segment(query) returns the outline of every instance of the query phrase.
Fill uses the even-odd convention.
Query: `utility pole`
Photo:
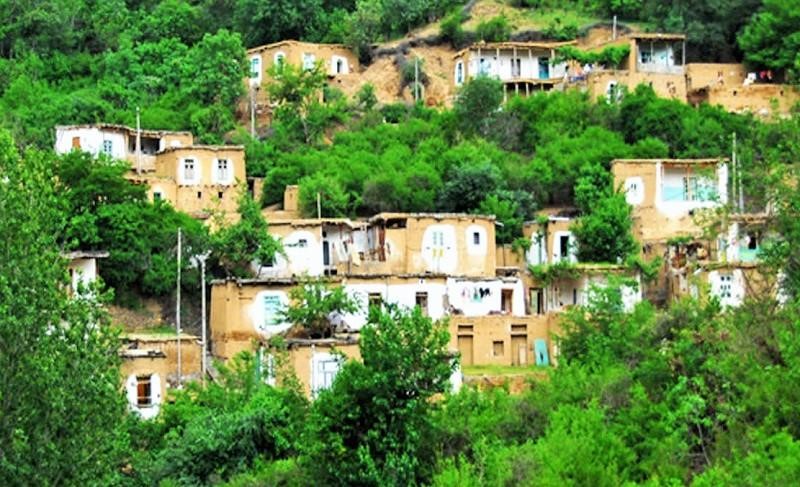
[[[419,101],[419,99],[421,95],[420,91],[419,68],[419,57],[415,57],[415,101]]]
[[[616,40],[617,36],[617,15],[614,15],[613,18],[612,38],[612,40]]]
[[[738,182],[738,198],[739,212],[742,213],[744,212],[743,183],[742,185],[742,170],[736,152],[736,135],[734,132],[733,144],[734,156],[736,157]]]
[[[317,194],[317,215],[318,219],[321,219],[321,196],[319,192]]]
[[[208,253],[198,256],[201,267],[201,304],[202,352],[201,361],[202,371],[201,369],[202,382],[205,383],[207,371],[207,337],[206,314],[206,281],[205,276],[206,264],[206,260],[208,257]]]
[[[140,109],[137,105],[136,110],[136,144],[137,166],[137,174],[141,174],[141,134],[140,113]]]
[[[251,135],[254,139],[256,135],[255,118],[255,87],[251,85],[250,90],[250,126]]]
[[[177,344],[177,382],[179,390],[182,386],[181,353],[181,288],[180,284],[181,278],[181,251],[182,239],[181,228],[178,228],[177,262],[177,276],[176,291],[177,295],[176,306],[176,322]]]

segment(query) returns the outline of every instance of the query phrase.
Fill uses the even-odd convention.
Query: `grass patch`
[[[521,375],[542,376],[546,375],[547,371],[550,367],[546,366],[527,365],[523,366],[497,365],[472,365],[463,367],[462,371],[465,376],[480,376],[484,375],[491,376]]]
[[[162,335],[176,335],[176,331],[174,327],[169,325],[159,325],[159,326],[140,329],[135,331],[135,333],[145,334]]]

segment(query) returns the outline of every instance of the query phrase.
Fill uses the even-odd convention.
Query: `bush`
[[[441,21],[440,26],[440,36],[443,42],[449,42],[454,49],[460,49],[465,43],[467,37],[462,27],[462,23],[466,20],[464,15],[461,10],[459,10],[451,14]]]
[[[597,201],[589,214],[581,217],[572,229],[578,241],[578,259],[583,262],[600,262],[616,264],[624,262],[630,254],[636,250],[637,245],[631,232],[632,226],[631,208],[627,203],[623,194],[615,193]]]
[[[476,34],[479,40],[490,42],[501,42],[509,40],[513,29],[505,16],[501,14],[488,20],[480,22],[476,29]]]

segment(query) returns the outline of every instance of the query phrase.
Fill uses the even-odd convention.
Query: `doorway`
[[[458,335],[458,349],[461,356],[461,366],[468,366],[473,365],[473,336],[469,335]]]
[[[511,339],[512,361],[512,365],[523,366],[527,364],[527,363],[526,335],[512,335]]]
[[[549,58],[545,57],[538,58],[539,79],[550,79],[550,73]]]
[[[513,289],[501,289],[501,309],[504,314],[511,314],[512,310],[513,296]]]

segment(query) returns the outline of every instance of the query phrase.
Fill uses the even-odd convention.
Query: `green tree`
[[[302,214],[307,217],[317,217],[317,204],[318,200],[322,217],[346,217],[350,213],[351,203],[350,197],[341,186],[337,179],[326,176],[321,173],[305,177],[300,180],[299,203]]]
[[[124,401],[119,388],[119,341],[98,301],[100,289],[68,297],[69,280],[64,259],[60,256],[58,241],[63,234],[67,207],[66,201],[57,193],[52,156],[36,152],[18,153],[8,132],[0,132],[0,235],[2,240],[0,272],[0,387],[0,483],[5,485],[109,483],[120,462],[124,438],[119,427],[124,411]]]
[[[459,90],[454,107],[454,113],[462,131],[467,135],[485,134],[492,122],[492,118],[499,108],[503,99],[502,86],[499,80],[483,75],[471,79]]]
[[[230,276],[244,277],[253,275],[252,265],[264,266],[273,262],[277,254],[282,253],[283,249],[279,241],[268,233],[268,225],[261,213],[259,205],[250,197],[245,188],[241,186],[238,205],[239,220],[232,224],[226,223],[222,214],[216,216],[218,228],[211,236],[211,243],[212,257],[225,275]]]
[[[363,362],[349,361],[342,367],[331,389],[322,392],[314,403],[309,426],[310,440],[307,446],[308,466],[319,482],[329,485],[406,485],[423,482],[430,477],[433,458],[421,454],[427,435],[430,431],[430,413],[436,406],[431,401],[432,395],[446,392],[454,361],[446,349],[449,338],[444,323],[434,323],[417,308],[410,313],[394,309],[384,313],[375,308],[371,311],[368,325],[361,332],[361,351]]]
[[[331,321],[332,316],[359,312],[359,305],[352,297],[348,295],[343,286],[334,286],[322,280],[312,280],[292,288],[289,292],[291,304],[280,312],[281,320],[302,326],[312,338],[326,338],[331,336],[333,331]]]
[[[636,250],[636,242],[632,234],[632,222],[631,208],[627,203],[623,194],[619,193],[614,193],[597,201],[589,214],[582,216],[572,228],[578,242],[578,259],[583,262],[594,262],[623,263],[629,255]]]
[[[482,21],[479,23],[476,29],[476,34],[479,40],[490,42],[501,42],[509,40],[513,29],[505,16],[501,14],[488,20]]]
[[[479,207],[484,198],[497,190],[500,184],[500,174],[497,168],[488,162],[478,163],[469,162],[463,165],[453,167],[448,173],[442,191],[439,196],[438,206],[444,211],[455,212],[469,212]]]
[[[787,74],[789,79],[796,83],[800,68],[800,0],[764,0],[762,7],[751,19],[738,38],[738,42],[745,55],[745,61],[757,68],[765,68],[775,70],[777,74],[782,72]]]

